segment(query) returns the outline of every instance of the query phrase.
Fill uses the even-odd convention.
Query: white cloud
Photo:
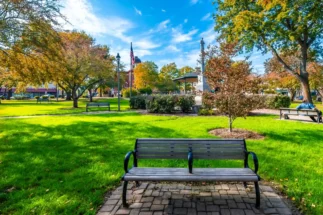
[[[187,33],[186,34],[181,32],[181,28],[179,27],[177,28],[172,28],[172,42],[175,43],[179,43],[188,41],[192,40],[192,36],[198,32],[198,29],[194,29],[190,31]]]
[[[167,51],[176,52],[180,52],[180,48],[179,50],[175,45],[170,45],[166,47],[165,50]]]
[[[184,23],[187,23],[188,21],[188,19],[184,19]]]
[[[199,0],[190,0],[190,3],[193,5],[197,3],[198,3]]]
[[[200,34],[200,37],[202,37],[207,45],[210,44],[214,43],[216,38],[218,35],[218,33],[214,31],[214,27],[212,26],[211,25],[209,29],[205,31]]]
[[[156,63],[160,69],[163,65],[168,64],[174,62],[175,62],[178,68],[181,68],[185,66],[190,66],[193,68],[200,66],[197,61],[199,58],[200,50],[198,49],[194,49],[188,52],[184,53],[183,53],[177,57],[173,58],[165,59],[163,59],[156,61]]]
[[[167,26],[170,22],[169,18],[168,20],[165,20],[159,23],[156,27],[149,30],[148,34],[151,34],[159,32],[165,30],[167,30]]]
[[[206,15],[201,18],[201,21],[212,20],[212,18],[211,13],[207,13]]]
[[[134,7],[136,14],[137,14],[141,16],[142,16],[142,12],[135,7]]]
[[[100,17],[96,15],[91,4],[86,0],[64,0],[63,3],[62,14],[65,15],[69,23],[64,23],[64,28],[71,30],[73,29],[82,30],[90,34],[95,36],[104,34],[119,38],[123,41],[130,42],[131,38],[125,35],[125,32],[134,27],[132,23],[125,19],[118,17]],[[109,23],[109,25],[106,24]]]
[[[166,11],[167,10],[161,9],[161,11],[165,13]]]
[[[144,38],[138,41],[134,41],[133,44],[134,48],[145,49],[153,49],[161,46],[160,45],[160,44],[155,43],[149,40],[151,39],[148,38]]]

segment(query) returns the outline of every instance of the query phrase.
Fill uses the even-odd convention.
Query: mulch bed
[[[218,128],[210,131],[209,130],[209,134],[210,134],[221,137],[222,138],[231,138],[238,139],[242,138],[247,139],[264,139],[264,136],[255,132],[242,129],[233,129],[232,133],[231,131],[230,133],[228,128]]]

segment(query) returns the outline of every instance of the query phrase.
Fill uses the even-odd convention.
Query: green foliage
[[[43,99],[48,99],[50,97],[48,95],[44,95],[40,97]]]
[[[35,99],[39,99],[41,97],[39,96],[34,96]]]
[[[133,109],[146,109],[146,102],[147,96],[141,95],[137,96],[135,96],[130,99],[130,108]]]
[[[122,94],[123,98],[129,98],[130,96],[130,88],[125,88],[122,90]],[[132,89],[131,92],[132,96],[136,96],[140,93],[135,89]]]
[[[149,96],[147,99],[147,108],[148,112],[155,113],[170,113],[174,111],[174,108],[176,103],[177,97],[170,95],[156,95],[152,96]]]
[[[178,96],[177,102],[176,104],[181,108],[182,112],[186,113],[192,110],[192,108],[195,103],[195,97],[192,95],[180,95],[182,96]]]
[[[142,94],[148,94],[148,95],[152,94],[152,90],[151,87],[146,87],[144,88],[138,89],[139,93]]]
[[[55,98],[55,96],[53,95],[48,96],[51,98]]]
[[[209,109],[201,108],[198,113],[198,115],[204,116],[208,116],[215,115],[215,112],[211,109]]]
[[[291,104],[291,100],[290,97],[278,94],[279,95],[270,96],[266,96],[265,106],[268,108],[273,109],[285,108],[289,108]]]
[[[147,96],[146,99],[146,106],[148,111],[152,113],[170,113],[174,112],[176,106],[180,107],[181,111],[185,113],[186,113],[192,110],[192,108],[195,103],[195,101],[194,96],[184,95],[153,95],[151,96]]]

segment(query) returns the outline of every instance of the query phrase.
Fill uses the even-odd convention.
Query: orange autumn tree
[[[150,88],[154,88],[155,87],[157,82],[158,82],[158,68],[156,64],[154,62],[150,61],[146,61],[137,65],[134,70],[134,84],[136,89],[140,89],[150,87]]]
[[[253,96],[252,94],[257,88],[258,78],[254,76],[251,72],[250,64],[246,60],[238,61],[234,61],[233,57],[237,55],[237,51],[235,44],[231,44],[221,43],[219,48],[212,48],[212,56],[209,56],[206,66],[206,70],[205,75],[207,78],[208,83],[211,89],[215,89],[215,93],[207,92],[203,92],[203,102],[208,104],[216,108],[218,113],[228,116],[229,131],[232,132],[233,124],[234,120],[238,117],[246,117],[251,110],[258,108],[261,104],[259,96]]]

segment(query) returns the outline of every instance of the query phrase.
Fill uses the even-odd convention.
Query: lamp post
[[[201,59],[201,63],[202,79],[202,90],[203,92],[207,90],[208,88],[205,75],[204,72],[205,74],[205,56],[204,47],[205,43],[203,39],[203,37],[200,42]]]
[[[116,57],[117,61],[117,70],[118,86],[118,111],[120,111],[120,70],[119,72],[120,66],[120,58],[121,58],[118,52]]]

